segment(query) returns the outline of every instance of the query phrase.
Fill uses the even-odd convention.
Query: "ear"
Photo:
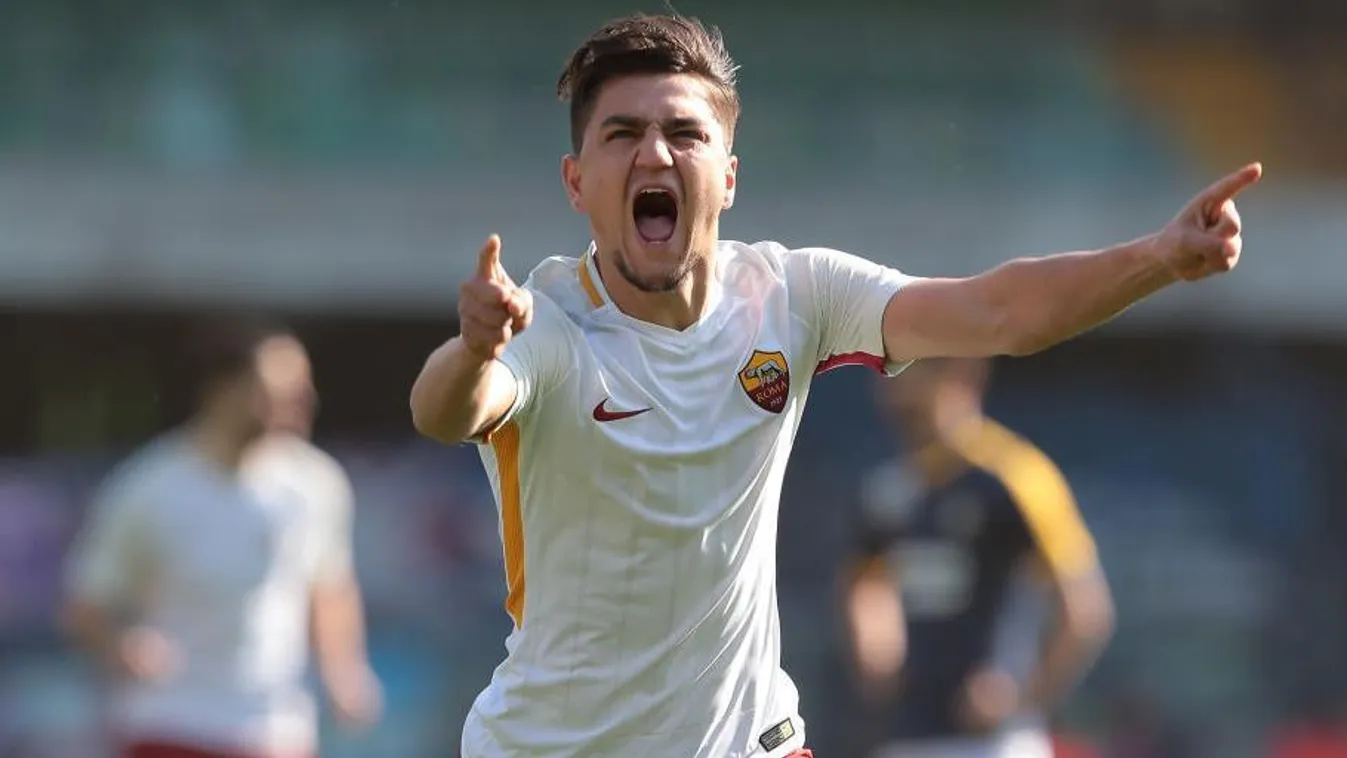
[[[737,156],[730,155],[725,174],[726,192],[723,208],[727,210],[733,206],[737,181],[737,176],[738,160]]]
[[[561,178],[567,194],[568,199],[572,207],[576,212],[585,213],[581,190],[581,174],[577,156],[569,154],[563,157],[561,168]]]

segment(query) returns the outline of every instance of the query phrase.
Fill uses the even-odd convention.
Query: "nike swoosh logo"
[[[651,408],[645,408],[627,411],[616,411],[610,410],[605,406],[609,398],[604,398],[601,402],[596,405],[593,410],[593,417],[595,421],[603,423],[625,419],[640,415],[651,410]]]

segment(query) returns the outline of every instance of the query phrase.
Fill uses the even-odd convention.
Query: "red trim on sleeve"
[[[830,356],[819,363],[815,370],[816,375],[844,366],[861,366],[870,368],[878,372],[882,372],[885,365],[885,357],[862,352],[853,352]]]

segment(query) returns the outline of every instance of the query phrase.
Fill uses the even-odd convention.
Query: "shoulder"
[[[349,492],[351,485],[345,468],[335,457],[308,440],[293,435],[276,435],[261,441],[252,465],[264,470],[282,469],[288,473],[287,480],[300,484],[312,494],[339,498]]]
[[[1013,500],[1022,505],[1044,502],[1068,501],[1071,497],[1069,487],[1061,471],[1047,454],[1026,438],[991,420],[987,420],[969,440],[964,451],[970,461],[993,477]]]
[[[995,476],[1023,526],[1025,527],[1055,576],[1073,576],[1097,566],[1098,557],[1092,536],[1079,511],[1072,491],[1065,477],[1048,455],[1024,438],[993,422],[987,422],[987,428],[979,437],[987,470]]]
[[[124,517],[147,512],[163,499],[165,495],[193,485],[186,480],[190,475],[190,444],[177,433],[169,433],[151,441],[116,464],[103,478],[93,494],[92,507],[109,517]]]
[[[120,492],[153,490],[183,476],[189,467],[192,453],[189,442],[182,433],[177,431],[164,434],[150,441],[115,465],[104,478],[101,487],[104,492]]]
[[[1025,437],[992,420],[988,419],[983,422],[975,435],[970,438],[966,452],[974,462],[994,472],[1003,473],[1018,469],[1050,469],[1055,471],[1056,467],[1046,453]]]
[[[766,240],[750,243],[733,240],[721,240],[718,247],[723,276],[727,277],[766,274],[780,278],[788,276],[793,269],[808,268],[816,258],[837,252],[824,248],[792,248],[774,240]]]
[[[534,295],[534,319],[550,322],[574,321],[593,307],[590,295],[586,291],[581,274],[581,259],[565,256],[552,256],[543,260],[532,270],[522,286]]]
[[[765,241],[749,244],[731,241],[721,242],[721,254],[724,261],[724,278],[731,279],[735,276],[769,275],[790,289],[810,292],[841,283],[850,284],[860,281],[876,281],[884,284],[905,282],[909,277],[898,271],[858,255],[834,248],[817,246],[789,247],[775,241]]]
[[[795,297],[801,289],[812,290],[814,277],[812,258],[814,254],[810,249],[792,249],[781,243],[770,240],[748,243],[731,240],[724,240],[719,243],[718,254],[719,278],[728,289],[744,294],[757,293],[773,290],[789,292]]]
[[[297,465],[311,475],[325,479],[346,479],[344,466],[332,455],[307,439],[295,436],[286,436],[278,439],[277,444],[293,458]]]

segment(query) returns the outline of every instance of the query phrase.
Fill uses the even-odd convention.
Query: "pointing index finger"
[[[1263,171],[1261,163],[1254,162],[1226,176],[1209,186],[1200,196],[1204,208],[1220,207],[1225,202],[1232,199],[1245,189],[1255,184],[1261,179]]]
[[[476,273],[480,277],[491,280],[499,279],[501,241],[498,235],[492,234],[488,238],[479,253],[478,265]]]

